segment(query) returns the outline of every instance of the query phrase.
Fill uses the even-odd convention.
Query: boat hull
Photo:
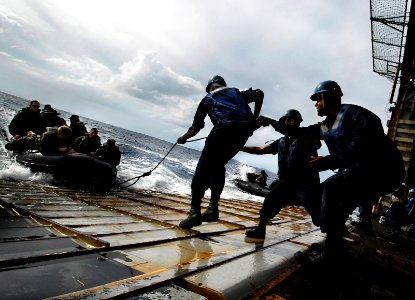
[[[79,184],[86,184],[98,190],[107,190],[111,187],[116,178],[116,170],[109,164],[103,161],[87,155],[78,153],[69,155],[59,156],[44,156],[38,153],[24,153],[14,156],[17,162],[29,168],[34,172],[40,172],[53,174],[55,179],[63,180]]]
[[[234,179],[235,185],[239,187],[240,189],[244,191],[252,194],[258,196],[264,196],[264,197],[268,194],[270,190],[267,188],[262,187],[257,184],[253,182],[249,182],[239,179]]]

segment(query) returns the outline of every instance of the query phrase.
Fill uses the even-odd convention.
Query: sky
[[[378,115],[385,126],[390,117],[388,101],[392,86],[391,82],[373,71],[370,13],[370,1],[356,0],[278,0],[48,0],[0,0],[0,91],[28,99],[36,99],[45,104],[90,118],[175,143],[191,124],[198,104],[205,94],[206,82],[214,75],[222,75],[229,86],[241,89],[258,88],[264,91],[265,97],[261,114],[278,119],[287,109],[298,109],[303,117],[303,127],[323,120],[317,114],[313,103],[309,98],[319,82],[330,79],[338,82],[343,90],[343,103],[352,103],[366,107]],[[240,152],[235,158],[244,163],[273,171],[277,171],[277,158],[272,155],[253,155]],[[282,136],[267,126],[254,132],[247,145],[263,145]],[[194,139],[207,136],[212,126],[207,116],[206,126]],[[201,151],[204,139],[184,145]],[[324,155],[327,151],[324,146],[319,152]]]

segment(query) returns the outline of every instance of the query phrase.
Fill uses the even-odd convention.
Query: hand
[[[260,125],[265,127],[270,125],[272,122],[274,120],[268,117],[263,116],[259,116],[256,120]]]
[[[65,153],[70,154],[72,154],[78,152],[76,150],[72,148],[68,148],[67,152]]]
[[[187,140],[187,137],[184,135],[182,136],[177,139],[177,143],[180,144],[185,144]]]
[[[256,96],[261,97],[259,98],[264,98],[264,92],[260,89],[256,89]]]
[[[315,168],[320,171],[324,171],[329,169],[328,162],[327,164],[327,159],[324,158],[326,157],[320,156],[312,156],[310,162],[309,160],[309,165],[313,168]]]
[[[195,127],[191,126],[186,133],[185,133],[180,137],[177,139],[177,143],[180,144],[184,144],[190,138],[196,135],[199,131],[199,129],[195,129]]]

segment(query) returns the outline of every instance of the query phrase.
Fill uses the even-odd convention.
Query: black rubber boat
[[[87,155],[79,153],[61,156],[44,156],[39,153],[31,153],[29,152],[15,155],[16,162],[30,168],[32,172],[40,172],[54,174],[54,179],[61,180],[76,184],[81,184],[86,185],[98,191],[106,191],[111,188],[116,178],[116,169],[109,164],[103,161]]]
[[[234,182],[237,187],[244,191],[252,194],[258,196],[266,196],[270,190],[267,188],[262,187],[258,185],[258,184],[254,182],[250,182],[239,179],[234,179]]]

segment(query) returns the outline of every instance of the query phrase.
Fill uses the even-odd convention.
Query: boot
[[[183,228],[190,229],[195,226],[198,226],[202,224],[202,217],[200,211],[200,209],[191,208],[191,209],[187,218],[183,220],[179,223],[179,227]]]
[[[348,250],[346,239],[345,241],[342,236],[336,233],[335,235],[331,234],[327,234],[325,242],[325,249],[324,258],[329,264],[337,262],[343,261],[347,260]]]
[[[266,226],[267,222],[263,221],[260,221],[257,227],[255,227],[252,229],[250,229],[246,230],[245,235],[245,241],[251,243],[263,243],[264,240],[266,235]]]
[[[264,240],[266,235],[266,227],[260,226],[254,227],[256,228],[246,230],[245,234],[246,236],[246,237],[254,239]]]
[[[372,223],[370,218],[360,218],[356,221],[352,221],[351,224],[356,227],[362,230],[363,232],[368,233],[372,233],[373,231]]]
[[[202,221],[207,222],[213,222],[218,220],[219,216],[218,203],[214,203],[210,202],[209,205],[206,210],[201,216],[202,216]]]

